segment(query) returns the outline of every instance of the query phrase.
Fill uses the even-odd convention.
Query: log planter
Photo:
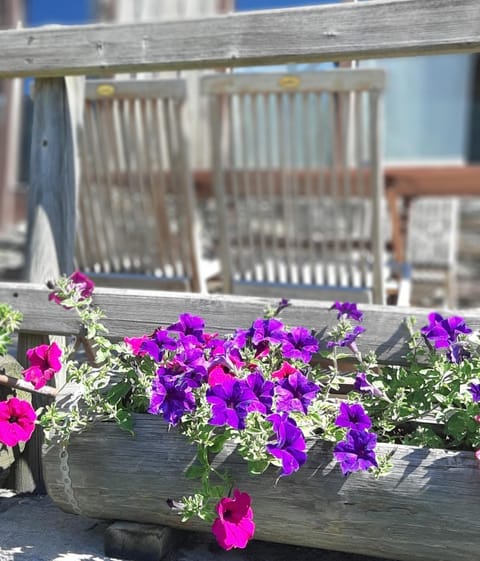
[[[345,478],[333,458],[331,447],[319,442],[310,442],[309,461],[295,475],[277,480],[278,471],[271,469],[260,476],[249,475],[242,459],[231,448],[216,459],[216,465],[229,468],[238,487],[252,496],[257,539],[313,547],[359,553],[406,561],[472,561],[480,543],[480,472],[473,453],[426,449],[408,446],[378,445],[378,454],[393,452],[393,470],[386,476],[377,479],[366,473],[356,472]],[[55,446],[43,451],[44,473],[49,494],[60,508],[66,511],[99,518],[127,520],[209,532],[209,526],[196,518],[186,524],[167,506],[167,498],[178,499],[194,491],[197,482],[185,479],[182,474],[194,460],[195,450],[177,430],[170,430],[161,418],[145,414],[135,416],[135,437],[123,432],[113,423],[100,423],[73,438],[64,453]]]
[[[294,475],[277,480],[278,470],[272,469],[260,476],[250,476],[243,461],[235,454],[226,453],[216,461],[229,468],[237,486],[252,495],[257,539],[357,553],[407,561],[471,561],[477,558],[480,547],[480,471],[473,453],[395,446],[393,457],[393,468],[390,474],[377,480],[367,473],[354,473],[345,478],[332,456],[332,449],[317,442],[311,444],[308,462]],[[65,453],[54,447],[43,449],[44,477],[49,494],[62,509],[99,518],[158,524],[181,528],[210,531],[209,526],[195,519],[186,524],[167,506],[167,498],[179,499],[195,490],[197,482],[185,479],[184,473],[195,457],[195,448],[160,418],[148,415],[136,415],[135,420],[135,437],[123,432],[113,423],[100,423],[72,438]],[[109,335],[114,339],[150,333],[160,324],[166,326],[176,321],[181,311],[202,316],[212,332],[230,333],[239,326],[248,326],[272,300],[221,295],[183,295],[165,292],[98,289],[94,300],[106,313]],[[0,300],[10,304],[24,314],[23,330],[19,334],[19,346],[48,334],[66,336],[80,333],[79,321],[68,311],[48,301],[48,290],[38,285],[4,284],[0,288]],[[364,305],[366,332],[362,336],[362,351],[374,350],[381,364],[401,364],[407,350],[408,333],[403,320],[414,315],[419,326],[426,325],[428,310]],[[283,313],[285,325],[300,325],[316,330],[321,342],[336,322],[328,302],[297,301]],[[67,387],[56,396],[59,408],[68,407],[72,390]],[[478,313],[464,314],[467,324],[474,330],[480,329]],[[388,453],[393,447],[379,444],[378,454]]]

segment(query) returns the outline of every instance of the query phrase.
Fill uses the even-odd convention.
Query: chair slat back
[[[412,266],[412,282],[414,286],[424,284],[437,287],[435,291],[429,291],[430,299],[435,292],[442,297],[442,305],[452,308],[458,307],[457,264],[460,205],[459,197],[419,197],[410,202],[407,214],[407,262]]]
[[[79,196],[79,219],[77,233],[77,266],[90,274],[100,276],[102,284],[113,286],[130,285],[196,291],[200,289],[198,242],[195,232],[194,197],[188,162],[186,142],[182,130],[182,109],[186,94],[184,80],[129,80],[125,81],[88,81],[86,87],[83,134],[80,145],[81,163],[81,188]]]
[[[203,78],[203,92],[209,96],[215,192],[218,203],[219,240],[221,251],[225,291],[246,294],[259,293],[259,286],[283,296],[292,296],[299,289],[318,298],[342,290],[354,300],[384,303],[382,219],[383,195],[380,150],[380,99],[384,84],[384,72],[375,70],[340,70],[286,75],[270,73],[232,74]]]

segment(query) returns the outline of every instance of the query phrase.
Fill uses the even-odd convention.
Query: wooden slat
[[[382,147],[382,103],[383,99],[380,92],[376,91],[372,91],[369,96],[370,104],[370,153],[371,169],[374,170],[371,175],[372,185],[371,189],[373,194],[372,200],[373,204],[372,213],[372,242],[374,259],[373,270],[373,302],[377,304],[386,304],[384,268],[384,235],[382,227],[383,223],[383,212],[382,203],[384,195],[384,190],[381,147]]]
[[[186,82],[182,79],[173,79],[153,80],[143,79],[141,80],[87,80],[85,87],[85,98],[89,100],[108,99],[115,95],[115,98],[154,99],[172,98],[184,100],[186,96]]]
[[[277,298],[264,298],[218,295],[210,295],[171,293],[163,291],[142,291],[96,288],[95,301],[107,314],[106,324],[112,337],[134,336],[152,332],[159,325],[165,326],[177,321],[180,313],[186,312],[203,316],[210,331],[223,333],[230,332],[240,327],[248,327],[253,320],[261,316],[265,307],[276,303]],[[404,308],[363,304],[361,308],[365,314],[364,325],[367,331],[360,337],[359,346],[365,352],[372,348],[377,352],[381,362],[394,364],[403,362],[402,357],[407,350],[405,338],[409,336],[402,322],[410,316],[418,317],[418,327],[427,324],[428,310],[419,308]],[[66,310],[47,300],[48,290],[39,285],[22,283],[0,283],[0,301],[10,304],[24,314],[23,330],[35,334],[49,332],[61,335],[79,332],[79,325],[74,312]],[[292,304],[281,313],[286,325],[303,325],[318,332],[318,336],[325,346],[326,333],[336,322],[336,314],[329,310],[332,301],[310,301],[293,299]],[[480,316],[474,312],[462,313],[471,329],[480,329]],[[343,299],[340,290],[337,299]]]
[[[480,49],[480,12],[477,0],[374,0],[366,2],[228,15],[214,18],[157,23],[141,23],[121,25],[58,26],[4,31],[0,32],[0,77],[27,76],[51,76],[81,74],[107,75],[116,72],[141,72],[158,70],[239,66],[293,62],[315,62],[446,53],[473,52]]]
[[[300,76],[298,73],[249,73],[223,74],[204,76],[201,80],[203,91],[207,94],[257,94],[267,92],[273,93],[314,92],[320,88],[324,91],[331,92],[345,92],[378,89],[384,89],[386,82],[386,73],[377,69],[360,69],[354,74],[347,69],[341,71],[337,70],[322,70],[321,75],[316,72],[302,72]]]

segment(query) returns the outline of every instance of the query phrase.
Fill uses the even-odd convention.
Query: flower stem
[[[36,390],[31,383],[0,373],[0,385],[14,389],[28,392],[33,394],[37,394],[49,396],[53,398],[57,395],[59,389],[49,386],[45,386]]]

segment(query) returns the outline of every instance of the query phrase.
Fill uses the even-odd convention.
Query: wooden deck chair
[[[217,199],[222,271],[224,290],[231,293],[386,303],[387,279],[384,249],[384,190],[381,163],[381,99],[385,78],[382,70],[353,70],[349,69],[284,75],[271,73],[233,74],[205,77],[202,84],[203,92],[209,97],[215,194]]]
[[[77,267],[93,276],[101,285],[196,291],[202,288],[199,270],[198,235],[196,229],[194,196],[182,126],[182,108],[186,95],[184,80],[170,80],[87,81],[85,99],[84,128],[79,147],[81,158],[81,184],[78,203],[79,208],[76,255]]]
[[[412,292],[419,305],[431,306],[435,304],[455,308],[458,304],[457,283],[456,278],[460,206],[458,197],[419,197],[413,199],[410,203],[407,216],[407,260],[411,267]],[[422,298],[422,287],[428,289]]]

